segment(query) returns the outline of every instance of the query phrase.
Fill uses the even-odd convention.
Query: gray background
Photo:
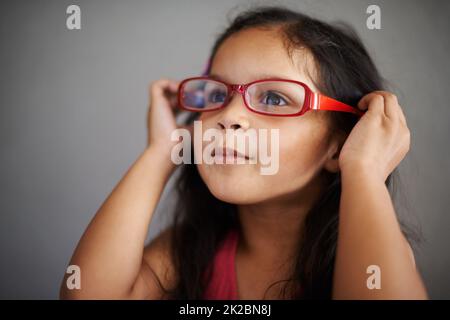
[[[212,1],[0,1],[0,144],[1,148],[0,159],[0,299],[57,299],[61,279],[74,248],[88,223],[111,190],[143,149],[146,142],[145,120],[147,104],[147,87],[150,82],[162,77],[182,78],[201,73],[214,38],[226,26],[227,16],[255,4],[282,3],[325,20],[344,20],[354,26],[371,52],[384,77],[390,81],[404,108],[412,134],[412,149],[400,166],[411,215],[420,222],[426,241],[416,257],[432,299],[450,298],[450,253],[448,249],[450,220],[449,165],[450,110],[448,102],[450,6],[448,1],[280,1],[274,2]],[[151,224],[149,238],[153,237],[163,226],[173,199],[167,191]],[[77,3],[81,8],[82,30],[66,30],[66,7]],[[382,30],[366,29],[366,9],[369,4],[380,4]]]

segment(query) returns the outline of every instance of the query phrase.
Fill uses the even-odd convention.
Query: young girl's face
[[[246,108],[241,95],[235,94],[228,105],[220,110],[202,113],[200,117],[203,132],[211,127],[220,130],[231,129],[236,130],[237,135],[251,129],[267,129],[269,140],[268,150],[270,154],[270,129],[279,129],[279,164],[277,173],[272,175],[263,175],[261,169],[262,163],[258,160],[257,164],[197,164],[200,175],[214,196],[223,201],[238,204],[252,204],[291,196],[298,199],[300,195],[307,197],[313,189],[317,187],[317,174],[324,169],[333,172],[338,171],[338,162],[336,154],[338,147],[338,139],[329,139],[331,124],[325,111],[310,111],[299,117],[273,117],[254,113]],[[306,83],[314,92],[318,91],[308,74],[314,74],[314,64],[312,56],[305,50],[297,50],[291,59],[286,51],[281,35],[275,30],[264,30],[252,28],[237,33],[226,39],[219,48],[211,65],[210,73],[219,77],[224,81],[231,84],[242,84],[271,77],[296,80]],[[260,151],[247,149],[248,154],[258,155]],[[211,142],[206,142],[204,147]]]

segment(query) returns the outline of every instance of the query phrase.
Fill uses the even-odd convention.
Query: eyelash
[[[281,99],[284,104],[275,105],[273,104],[263,103],[266,105],[270,107],[277,106],[285,106],[289,104],[289,99],[285,98],[282,94],[278,93],[277,92],[268,90],[268,91],[262,93],[263,99],[268,99],[266,98],[270,95],[273,95]],[[208,94],[208,98],[209,100],[217,94],[220,94],[220,91],[215,91],[215,90]]]
[[[271,95],[276,95],[278,97],[282,100],[283,100],[285,104],[281,105],[275,105],[276,106],[281,106],[288,105],[288,99],[285,98],[281,95],[275,92],[271,91],[268,91],[264,93],[264,98],[267,98],[269,95],[273,94]],[[269,105],[268,103],[269,106],[273,106],[273,105]]]

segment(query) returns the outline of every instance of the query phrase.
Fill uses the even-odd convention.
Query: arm
[[[333,298],[338,299],[427,299],[427,294],[415,264],[411,249],[400,228],[391,199],[384,181],[409,150],[409,134],[404,116],[394,95],[383,92],[378,92],[367,96],[360,102],[359,107],[370,110],[353,129],[342,149],[339,159],[342,179],[338,243],[336,257],[333,290]],[[367,280],[371,274],[365,273],[370,265],[379,266],[381,273],[381,289],[368,289]]]
[[[342,190],[340,212],[338,244],[335,270],[334,299],[425,299],[427,295],[419,274],[416,269],[409,245],[402,233],[398,223],[388,190],[382,180],[377,178],[373,173],[364,169],[355,169],[351,172],[342,172]],[[381,268],[381,289],[368,289],[366,284],[367,278],[371,275],[366,273],[367,267],[374,264]]]
[[[159,245],[159,241],[154,241],[144,253],[144,244],[153,213],[167,180],[172,172],[174,167],[170,159],[170,143],[169,139],[171,130],[175,129],[175,122],[167,101],[162,92],[169,86],[176,87],[165,80],[161,80],[154,83],[151,88],[152,98],[149,117],[149,124],[151,135],[149,133],[149,145],[130,168],[102,205],[85,231],[73,255],[70,264],[79,266],[81,270],[81,290],[69,290],[64,279],[61,288],[61,298],[101,299],[106,298],[132,298],[157,297],[158,291],[155,281],[150,276],[151,262],[158,263],[158,253],[163,246]],[[153,124],[157,120],[167,126],[154,131],[157,126]]]

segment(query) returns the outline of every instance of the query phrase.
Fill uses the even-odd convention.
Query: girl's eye
[[[213,90],[208,96],[208,101],[212,103],[221,103],[225,101],[226,97],[226,93],[222,91],[218,90]]]
[[[273,92],[268,91],[265,95],[262,100],[263,100],[262,103],[275,106],[284,106],[288,104],[286,100],[279,95]]]

